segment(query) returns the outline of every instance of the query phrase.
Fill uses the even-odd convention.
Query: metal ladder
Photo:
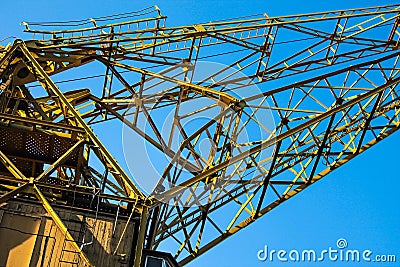
[[[79,266],[79,265],[81,261],[80,257],[79,252],[73,249],[72,248],[71,250],[73,241],[66,238],[65,237],[63,244],[58,266],[60,267],[75,266]],[[74,230],[70,229],[69,230],[72,236],[76,236],[78,237],[76,241],[79,246],[83,244],[80,240],[81,240],[87,228],[86,222],[84,217],[80,228],[79,231]],[[77,233],[77,235],[75,234],[73,233]]]

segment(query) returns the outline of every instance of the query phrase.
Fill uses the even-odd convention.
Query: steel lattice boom
[[[34,35],[29,41],[16,40],[12,45],[0,48],[0,158],[2,165],[0,169],[0,203],[6,204],[15,201],[27,201],[40,203],[79,256],[76,263],[96,266],[94,253],[80,235],[75,235],[57,208],[61,205],[96,212],[121,215],[127,224],[135,222],[135,240],[129,255],[129,264],[139,267],[143,253],[167,247],[181,265],[186,264],[308,187],[399,129],[400,125],[399,71],[400,5],[387,6],[278,17],[263,15],[176,27],[167,27],[166,18],[157,7],[129,13],[78,21],[45,23],[24,22],[25,31]],[[139,157],[148,157],[154,170],[134,179],[116,160],[92,128],[109,129],[117,124],[144,142],[153,154],[145,155],[138,147],[127,147]],[[154,179],[154,186],[150,192],[143,192],[141,181]],[[127,232],[125,227],[116,238],[119,242],[116,251]],[[75,201],[75,195],[92,200],[84,202]],[[96,223],[86,229],[94,235]],[[132,159],[133,168],[142,168]]]

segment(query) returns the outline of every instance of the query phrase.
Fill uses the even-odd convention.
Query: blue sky
[[[400,264],[348,264],[327,262],[302,264],[296,263],[260,262],[257,258],[256,253],[266,245],[272,249],[298,250],[309,249],[321,250],[336,246],[336,241],[340,238],[345,238],[351,249],[369,249],[378,254],[396,254],[400,263],[400,210],[398,206],[400,195],[397,191],[400,186],[397,166],[399,157],[398,146],[400,133],[396,133],[323,179],[308,189],[263,217],[246,229],[240,232],[197,259],[187,266],[196,267],[216,266],[220,267],[295,266],[400,266]],[[293,0],[251,1],[130,1],[79,1],[75,0],[65,1],[46,1],[42,0],[30,1],[15,0],[2,2],[2,14],[0,18],[0,40],[9,36],[30,38],[22,33],[21,21],[57,21],[93,17],[136,10],[155,4],[159,6],[163,14],[168,16],[167,25],[171,26],[195,23],[259,13],[266,13],[271,16],[381,5],[397,3],[393,1],[376,1],[356,0],[318,1],[314,0],[304,1]]]

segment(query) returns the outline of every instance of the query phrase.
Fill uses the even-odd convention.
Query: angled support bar
[[[75,152],[76,152],[85,141],[83,138],[76,143],[59,158],[42,173],[34,180],[38,182],[39,182],[50,175],[61,165]]]
[[[0,150],[0,161],[11,173],[14,177],[18,179],[27,181],[28,180],[25,176],[4,153]]]
[[[5,194],[0,197],[0,207],[2,206],[10,199],[21,193],[27,193],[31,188],[30,189],[31,184],[29,183],[25,183],[17,188]]]
[[[67,240],[71,242],[74,248],[79,254],[82,260],[85,262],[86,266],[93,267],[95,266],[91,264],[91,263],[87,257],[80,248],[70,233],[65,225],[49,203],[40,190],[36,185],[33,185],[33,189],[34,193],[39,200],[40,201],[47,212],[52,218],[54,222],[60,230]]]

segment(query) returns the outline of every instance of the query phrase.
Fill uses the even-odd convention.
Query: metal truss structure
[[[18,40],[0,50],[0,157],[2,165],[0,169],[1,204],[15,199],[40,202],[59,228],[73,243],[83,263],[92,265],[91,261],[52,206],[65,205],[114,214],[122,209],[128,219],[137,214],[139,224],[134,259],[135,266],[139,266],[143,249],[152,250],[168,247],[180,264],[184,265],[242,229],[399,129],[400,125],[399,71],[400,5],[385,6],[270,18],[267,14],[186,26],[166,27],[166,19],[157,7],[113,16],[61,23],[24,23],[26,32],[34,34],[30,41]],[[105,128],[117,122],[139,136],[164,160],[153,162],[159,173],[153,193],[145,194],[116,160],[91,127],[98,124]],[[71,202],[68,198],[72,193],[91,197],[97,201]],[[199,67],[205,61],[223,63],[216,69]],[[139,184],[148,177],[134,177]],[[97,76],[96,70],[105,70]]]

